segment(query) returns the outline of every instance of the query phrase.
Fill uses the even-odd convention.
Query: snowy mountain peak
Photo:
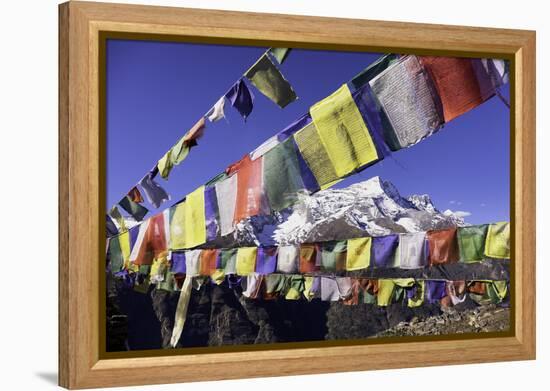
[[[367,180],[342,189],[327,189],[310,196],[302,195],[292,209],[270,216],[253,217],[238,224],[232,241],[240,245],[249,244],[287,244],[342,239],[369,235],[380,236],[395,233],[413,232],[467,225],[462,217],[451,212],[439,212],[428,195],[413,195],[407,198],[401,196],[398,190],[391,182],[382,180],[379,176]]]

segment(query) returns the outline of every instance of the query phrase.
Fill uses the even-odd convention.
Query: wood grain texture
[[[82,388],[317,373],[529,359],[535,358],[535,33],[529,31],[280,15],[79,2],[60,4],[59,120],[59,384],[69,389]],[[101,359],[100,338],[100,294],[103,252],[100,231],[104,206],[99,190],[105,173],[100,133],[99,65],[100,32],[133,34],[134,38],[258,45],[283,44],[298,47],[466,56],[495,56],[509,59],[512,64],[513,144],[512,179],[513,187],[512,244],[514,252],[513,271],[514,337],[487,338],[381,344],[223,353],[212,353],[140,358]]]

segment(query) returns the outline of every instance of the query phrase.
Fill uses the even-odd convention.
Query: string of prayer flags
[[[276,59],[279,64],[281,64],[285,61],[289,54],[292,49],[290,48],[273,48],[273,47],[269,49],[269,53]]]
[[[286,107],[289,103],[293,102],[297,97],[290,83],[286,80],[266,53],[260,57],[260,58],[244,75],[260,92],[275,103],[282,108]]]
[[[216,122],[220,120],[225,117],[225,107],[226,97],[222,96],[206,114],[206,118],[211,122]]]
[[[485,91],[481,90],[471,59],[463,58],[424,56],[419,58],[433,81],[436,90],[442,105],[444,120],[448,122],[481,104],[494,93],[492,88]]]
[[[467,263],[478,262],[484,259],[485,241],[487,233],[488,225],[481,225],[457,228],[457,237],[461,261]]]
[[[239,112],[244,119],[246,122],[246,120],[252,111],[253,107],[254,96],[242,78],[241,77],[230,89],[225,96],[229,101],[234,108]]]
[[[338,176],[343,177],[357,169],[378,159],[378,154],[368,129],[347,85],[345,84],[331,95],[317,103],[310,108],[310,113],[322,143]]]
[[[171,199],[168,194],[154,179],[154,178],[158,172],[158,168],[156,166],[153,170],[148,173],[140,180],[139,184],[143,189],[148,200],[155,208],[159,208],[162,203]]]
[[[397,144],[396,149],[403,148],[413,145],[437,131],[443,123],[443,119],[440,113],[439,102],[434,98],[436,95],[433,84],[416,56],[408,55],[400,58],[369,82],[370,87],[378,100],[387,117]]]
[[[133,201],[131,197],[127,195],[120,201],[118,205],[124,209],[128,213],[136,220],[139,221],[143,220],[143,219],[148,212],[148,209],[138,203]]]
[[[502,259],[510,259],[510,222],[500,222],[489,225],[485,243],[485,255],[488,257]]]
[[[450,228],[450,229],[430,231],[426,235],[429,246],[429,263],[431,266],[441,264],[457,263],[460,257],[456,234],[458,229],[454,228]]]

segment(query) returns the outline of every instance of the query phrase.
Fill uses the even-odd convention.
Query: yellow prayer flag
[[[241,247],[243,248],[238,248],[237,252],[236,267],[236,273],[241,276],[246,276],[255,271],[256,258],[257,252],[257,247]]]
[[[158,161],[157,165],[159,172],[162,178],[166,179],[169,175],[171,170],[173,167],[173,165],[171,157],[171,150],[170,150],[165,153],[165,155]]]
[[[225,273],[223,269],[215,269],[210,276],[211,280],[217,285],[219,285],[224,281],[225,277]]]
[[[129,231],[126,231],[122,233],[118,236],[120,246],[122,257],[125,263],[129,260],[131,251],[130,246],[130,236]]]
[[[185,247],[190,248],[195,247],[206,242],[206,226],[205,209],[204,186],[201,186],[187,196],[185,203],[184,235],[185,237]]]
[[[378,159],[376,148],[363,118],[346,83],[330,96],[313,105],[309,110],[313,121],[338,177],[345,176],[362,166]]]
[[[510,222],[500,222],[489,225],[485,245],[485,255],[492,258],[506,259],[510,258]]]
[[[171,249],[185,249],[185,237],[184,233],[185,217],[185,201],[172,207],[171,215],[172,217],[170,223],[170,245]]]
[[[310,276],[305,276],[304,279],[304,291],[303,293],[305,298],[309,301],[311,301],[314,297],[316,292],[312,292],[313,285],[314,281],[314,277]]]
[[[408,307],[412,308],[421,306],[424,302],[425,285],[425,281],[421,280],[422,281],[417,281],[417,289],[416,293],[414,297],[408,299]]]
[[[391,302],[391,301],[395,287],[395,283],[390,279],[378,279],[378,283],[377,302],[378,306],[388,306]]]
[[[370,237],[361,238],[349,239],[347,242],[346,270],[350,271],[363,269],[367,268],[370,264],[371,245],[372,241]]]
[[[295,133],[294,138],[302,156],[315,177],[316,180],[322,189],[328,188],[333,184],[340,179],[337,174],[320,138],[314,123],[312,122]]]

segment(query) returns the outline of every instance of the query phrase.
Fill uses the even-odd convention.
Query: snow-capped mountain
[[[369,235],[380,236],[392,233],[414,232],[468,225],[463,218],[451,211],[440,212],[435,206],[428,195],[413,195],[407,198],[402,197],[397,189],[393,184],[378,177],[374,177],[366,181],[355,184],[343,189],[327,189],[310,196],[302,195],[291,210],[271,216],[255,217],[238,224],[233,238],[240,244],[287,244],[340,239]]]

